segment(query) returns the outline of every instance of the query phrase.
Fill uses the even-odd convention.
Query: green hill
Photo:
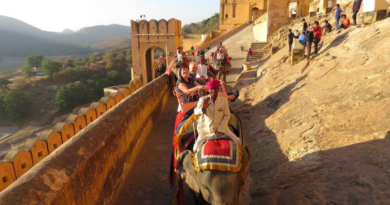
[[[24,57],[32,54],[45,55],[69,55],[88,54],[94,52],[93,46],[108,40],[119,37],[128,37],[132,29],[128,26],[114,25],[89,27],[83,28],[78,31],[72,33],[72,31],[67,29],[61,33],[43,31],[28,24],[13,18],[0,15],[0,56],[17,57]]]
[[[203,22],[197,23],[187,24],[183,26],[182,30],[184,34],[202,34],[207,33],[214,30],[218,30],[219,28],[219,13],[217,13],[212,16],[212,17],[202,21]]]

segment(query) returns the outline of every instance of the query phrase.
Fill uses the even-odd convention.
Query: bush
[[[75,61],[73,63],[74,66],[80,66],[85,65],[85,62]]]
[[[107,60],[106,69],[106,70],[110,70],[114,69],[114,62],[110,60],[108,62]]]
[[[40,110],[41,114],[44,114],[46,111],[43,109]]]
[[[19,78],[14,81],[15,85],[18,90],[24,90],[28,88],[28,84],[25,79],[21,78]]]
[[[59,108],[60,110],[65,111],[69,111],[78,106],[91,102],[93,97],[90,89],[89,89],[85,86],[81,84],[70,83],[65,85],[64,85],[57,91],[55,99],[55,106]]]
[[[24,92],[18,91],[10,92],[4,96],[4,100],[1,100],[0,105],[1,112],[7,116],[14,120],[23,118],[29,115],[30,111],[32,107],[32,102],[29,101]]]
[[[115,58],[115,54],[111,52],[107,52],[106,54],[105,52],[103,59],[107,61],[113,60]]]

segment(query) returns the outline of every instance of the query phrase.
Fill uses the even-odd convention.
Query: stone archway
[[[153,58],[155,48],[160,47],[166,53],[167,65],[174,59],[174,54],[178,47],[182,46],[183,36],[181,26],[181,21],[175,19],[171,19],[167,21],[163,19],[159,21],[153,20],[148,21],[144,20],[140,21],[131,21],[132,34],[131,35],[132,39],[133,65],[133,78],[137,76],[142,76],[144,84],[148,83],[154,79]]]

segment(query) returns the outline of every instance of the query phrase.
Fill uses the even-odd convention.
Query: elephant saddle
[[[224,139],[218,139],[214,140],[210,140],[203,144],[193,155],[193,162],[195,166],[195,170],[199,172],[205,170],[214,170],[235,172],[239,172],[242,166],[241,159],[242,161],[242,150],[240,145],[235,144],[232,140]]]

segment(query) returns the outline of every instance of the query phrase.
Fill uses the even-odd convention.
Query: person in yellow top
[[[209,90],[210,94],[199,99],[197,106],[194,110],[195,115],[199,116],[198,121],[197,130],[199,135],[195,143],[193,148],[194,152],[205,142],[210,139],[217,139],[222,137],[231,139],[237,144],[241,145],[241,140],[229,129],[228,124],[231,114],[229,108],[228,101],[225,97],[218,96],[219,92],[219,88],[220,84],[218,80],[213,80],[205,84]]]

